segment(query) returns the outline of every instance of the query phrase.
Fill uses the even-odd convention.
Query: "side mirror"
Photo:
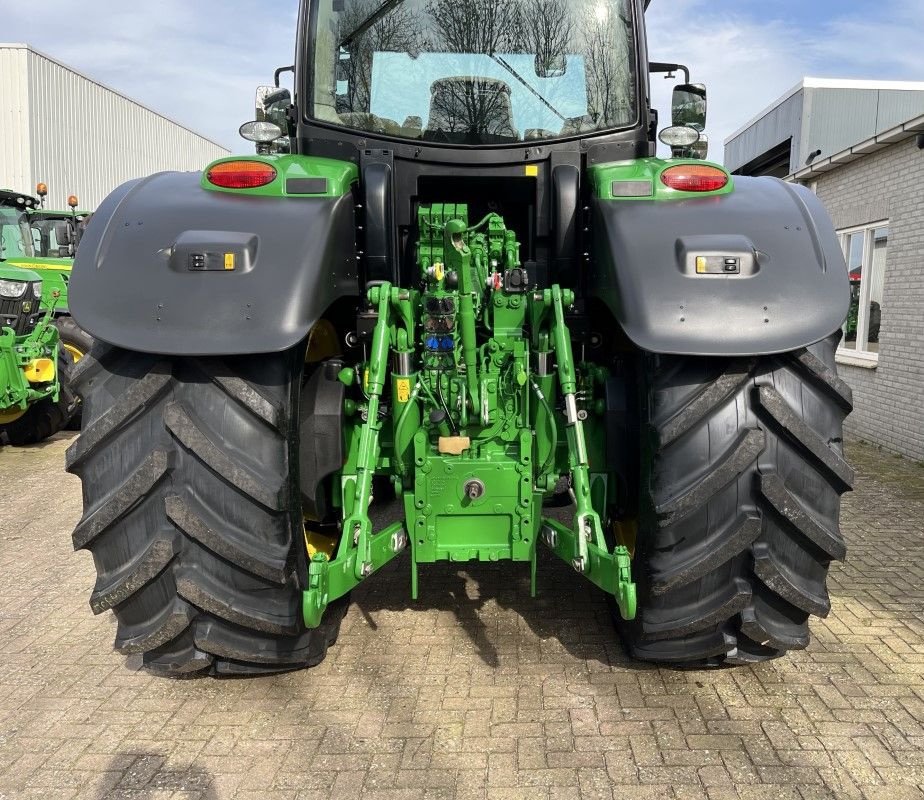
[[[688,84],[677,85],[673,90],[672,107],[672,122],[674,126],[691,126],[701,132],[705,130],[707,115],[706,87],[702,84]]]
[[[67,221],[56,221],[54,224],[54,233],[59,252],[63,249],[69,256],[73,256],[74,248],[74,240],[73,231],[70,225]]]
[[[255,108],[256,112],[255,119],[259,121],[269,120],[273,121],[291,105],[291,95],[288,89],[274,86],[265,86],[258,86],[256,91]]]
[[[538,78],[555,78],[562,77],[566,74],[567,66],[567,60],[564,53],[547,54],[541,55],[538,52],[535,57],[535,73]]]
[[[337,60],[335,67],[335,80],[338,82],[348,81],[350,76],[350,63],[352,59],[352,54],[346,47],[340,47]]]
[[[56,221],[54,224],[54,231],[56,240],[59,246],[71,244],[73,240],[71,225],[66,221]]]

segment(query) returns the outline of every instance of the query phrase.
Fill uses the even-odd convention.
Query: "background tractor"
[[[303,0],[294,63],[258,92],[258,118],[241,128],[258,153],[215,161],[200,174],[163,173],[123,185],[102,203],[86,230],[71,280],[71,311],[99,343],[77,367],[84,411],[82,435],[68,451],[67,466],[83,480],[85,511],[73,534],[75,548],[91,550],[99,577],[89,602],[94,612],[115,611],[117,648],[164,675],[200,671],[247,674],[315,665],[334,641],[352,589],[399,555],[407,561],[411,598],[419,596],[432,562],[518,561],[536,593],[537,546],[544,546],[608,596],[629,651],[640,659],[685,664],[739,664],[770,659],[809,643],[808,617],[828,614],[827,566],[846,554],[838,524],[839,498],[853,480],[840,444],[851,393],[835,373],[834,352],[850,299],[846,269],[831,222],[811,191],[773,179],[738,178],[703,160],[707,91],[688,80],[675,90],[674,124],[659,135],[674,157],[656,157],[657,114],[649,102],[649,72],[684,71],[682,64],[648,64],[643,0]],[[294,74],[294,94],[278,85],[286,71]]]
[[[32,253],[29,232],[28,210],[35,202],[32,197],[0,191],[0,437],[5,436],[11,445],[24,445],[39,442],[65,427],[76,409],[76,401],[69,384],[71,360],[59,347],[59,335],[52,318],[57,297],[53,296],[45,303],[46,288],[39,273],[8,264],[7,259],[30,258]]]
[[[7,267],[19,266],[37,272],[41,275],[44,288],[42,307],[51,310],[62,348],[74,364],[92,348],[92,337],[75,323],[69,311],[68,285],[76,251],[91,214],[78,209],[78,198],[72,194],[68,199],[69,210],[46,210],[42,204],[48,190],[44,183],[39,183],[35,190],[40,199],[26,210],[31,240],[30,252],[10,256]],[[70,428],[79,430],[81,411],[79,402],[69,424]],[[68,395],[74,394],[68,386]]]

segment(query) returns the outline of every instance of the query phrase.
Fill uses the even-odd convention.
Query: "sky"
[[[26,42],[39,50],[233,150],[246,153],[251,147],[236,135],[240,123],[252,119],[254,90],[259,83],[271,83],[274,68],[293,62],[297,0],[160,0],[150,3],[98,0],[76,5],[70,0],[43,0],[39,3],[0,0],[0,42]],[[710,157],[721,162],[723,140],[805,76],[881,80],[924,80],[920,53],[924,39],[924,0],[653,0],[648,15],[650,59],[688,64],[694,81],[708,85]],[[664,120],[669,119],[671,81],[653,75],[654,99]]]

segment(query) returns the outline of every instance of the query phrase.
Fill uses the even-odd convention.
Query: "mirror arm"
[[[274,77],[275,87],[278,88],[280,87],[280,78],[281,74],[285,73],[290,72],[294,74],[295,70],[295,65],[290,65],[277,68],[274,72]]]
[[[690,71],[688,67],[681,64],[661,62],[649,62],[649,73],[673,73],[679,70],[683,72],[685,77],[685,83],[690,84]]]

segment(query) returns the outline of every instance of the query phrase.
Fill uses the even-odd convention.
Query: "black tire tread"
[[[171,381],[171,372],[169,362],[161,361],[154,365],[142,379],[132,383],[124,394],[117,398],[104,414],[83,427],[79,439],[66,451],[66,468],[70,471],[74,471],[87,455],[98,448],[103,442],[121,429],[130,419],[156,400],[159,395],[166,390]]]
[[[231,536],[228,528],[220,532],[206,523],[191,507],[190,502],[179,495],[172,494],[165,497],[165,506],[168,519],[186,535],[208,549],[246,571],[280,584],[286,581],[286,569],[288,553],[265,545],[259,552],[248,549],[246,544]]]
[[[651,559],[652,573],[658,577],[652,581],[651,590],[654,594],[664,594],[672,589],[681,587],[700,579],[748,548],[760,536],[761,526],[759,517],[749,515],[724,530],[719,530],[716,535],[703,538],[702,547],[690,548],[690,557],[681,561],[669,554],[659,559],[660,554],[654,554]]]
[[[72,535],[74,550],[84,549],[92,540],[108,529],[150,492],[155,485],[166,475],[169,464],[169,456],[165,450],[153,450],[137,468],[115,489],[103,497],[102,502],[94,508],[86,509],[84,514],[78,522]]]
[[[705,385],[702,390],[677,413],[668,420],[658,426],[659,445],[665,447],[703,421],[714,407],[738,391],[750,378],[754,363],[754,359],[737,359],[729,362],[727,368],[713,381]]]
[[[287,504],[283,480],[274,485],[266,485],[265,481],[240,465],[237,461],[204,433],[191,418],[181,403],[172,402],[167,405],[164,415],[164,421],[167,428],[183,446],[215,473],[231,484],[242,493],[272,510],[281,511],[285,509]]]
[[[195,364],[208,379],[214,382],[229,396],[272,428],[285,432],[286,420],[282,410],[278,405],[269,400],[253,386],[245,380],[236,375],[223,374],[217,363],[212,360],[196,359]]]
[[[676,522],[702,506],[720,489],[726,486],[740,474],[746,466],[754,461],[765,445],[764,431],[759,430],[749,430],[740,436],[730,451],[720,459],[704,479],[693,486],[690,490],[656,506],[656,510],[661,525],[666,526]]]
[[[758,391],[758,399],[761,407],[799,444],[840,482],[840,491],[848,491],[855,477],[852,469],[843,458],[831,449],[828,445],[801,417],[772,386],[759,386]]]
[[[156,535],[146,549],[115,574],[100,574],[90,599],[90,605],[94,614],[99,614],[111,609],[123,602],[146,586],[160,574],[180,551],[181,547],[179,536],[172,532],[167,532],[162,535]]]

